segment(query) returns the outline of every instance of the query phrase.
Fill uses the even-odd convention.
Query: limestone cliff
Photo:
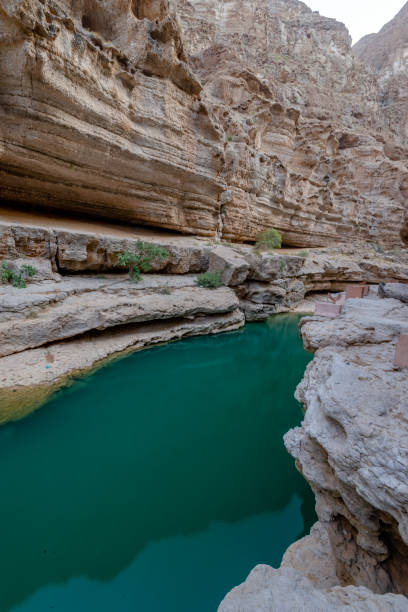
[[[169,228],[187,233],[214,235],[219,225],[220,194],[224,183],[219,179],[223,153],[220,135],[199,99],[201,87],[184,60],[183,44],[172,4],[167,0],[112,0],[101,2],[94,0],[0,0],[0,200],[19,202],[19,208],[34,203],[61,210]]]
[[[175,230],[179,232],[243,241],[252,241],[261,229],[278,227],[287,245],[320,246],[357,238],[399,244],[405,223],[408,174],[404,156],[396,154],[395,138],[384,120],[376,75],[353,56],[346,27],[312,12],[300,1],[265,0],[118,0],[99,2],[95,0],[0,0],[0,202],[12,202],[21,209],[32,203],[54,209]]]
[[[392,21],[388,23],[376,34],[371,34],[364,37],[353,47],[354,54],[371,67],[378,81],[380,89],[380,101],[381,111],[396,142],[401,147],[396,147],[392,152],[394,159],[402,158],[408,144],[408,38],[407,34],[408,24],[408,1]]]
[[[392,140],[386,144],[388,156],[392,159],[397,160],[407,159],[408,141],[408,39],[407,35],[408,21],[408,3],[406,3],[394,19],[383,27],[378,34],[370,34],[359,41],[353,48],[354,54],[371,67],[379,86],[380,115],[384,121],[385,127],[392,135]],[[402,192],[406,200],[408,193],[408,184],[405,177],[401,184]],[[404,240],[408,242],[408,215],[402,233]]]

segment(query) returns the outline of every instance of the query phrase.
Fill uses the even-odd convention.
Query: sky
[[[332,17],[344,23],[347,27],[353,39],[353,44],[367,34],[378,32],[382,27],[395,16],[404,5],[406,0],[302,0],[313,10],[319,11],[321,15],[328,17]]]

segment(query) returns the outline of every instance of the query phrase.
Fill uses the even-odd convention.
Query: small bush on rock
[[[272,228],[272,229],[262,232],[257,236],[255,246],[255,251],[259,252],[267,250],[268,251],[281,248],[282,244],[282,237],[280,233],[276,230]]]
[[[218,288],[224,285],[221,278],[221,274],[217,272],[206,272],[201,274],[197,277],[196,284],[200,287],[212,289]]]
[[[8,262],[3,261],[0,266],[0,278],[2,282],[10,284],[16,288],[27,288],[27,281],[33,277],[34,277],[37,271],[33,266],[27,264],[23,264],[19,270],[16,265],[15,269],[13,269]]]
[[[116,265],[117,267],[128,268],[130,279],[135,282],[139,282],[142,278],[141,272],[147,272],[150,270],[152,262],[156,259],[163,260],[169,256],[169,252],[164,248],[154,244],[150,244],[139,240],[136,245],[136,249],[134,252],[127,250],[123,251],[118,254]]]

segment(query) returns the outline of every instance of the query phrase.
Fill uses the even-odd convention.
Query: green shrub
[[[26,277],[28,278],[32,278],[37,272],[37,270],[32,266],[27,264],[23,264],[21,268],[21,274]]]
[[[309,251],[305,250],[304,250],[300,252],[299,251],[298,256],[303,257],[307,257],[309,255]]]
[[[221,278],[221,274],[218,272],[209,272],[209,271],[199,275],[196,280],[196,284],[200,287],[211,289],[215,289],[224,285]]]
[[[255,246],[255,250],[259,252],[261,251],[277,249],[281,248],[282,244],[282,237],[280,233],[276,230],[272,228],[272,229],[262,232],[257,236]]]
[[[0,268],[0,280],[11,285],[16,288],[27,288],[27,280],[35,276],[37,270],[33,266],[26,264],[22,265],[20,269],[16,268],[17,269],[13,270],[8,262],[2,261]]]
[[[136,245],[136,249],[134,252],[127,250],[123,251],[118,254],[116,265],[117,267],[128,268],[130,279],[135,282],[139,282],[142,278],[141,272],[147,272],[150,270],[152,262],[156,259],[163,260],[169,256],[169,252],[165,249],[154,244],[151,244],[138,240]]]

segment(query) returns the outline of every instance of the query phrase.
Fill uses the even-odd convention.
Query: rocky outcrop
[[[334,320],[304,319],[301,323],[301,334],[306,347],[317,353],[296,393],[306,409],[305,419],[301,427],[288,433],[285,440],[288,450],[296,459],[298,467],[311,485],[316,496],[316,508],[321,522],[327,530],[336,566],[336,573],[342,584],[365,586],[377,593],[393,592],[408,595],[408,525],[406,516],[408,504],[408,470],[406,409],[408,389],[408,371],[394,367],[395,348],[400,335],[408,332],[408,306],[396,299],[348,300],[341,316]]]
[[[394,283],[390,284],[386,284],[382,283],[379,287],[378,293],[380,297],[385,298],[392,298],[397,299],[405,303],[408,303],[408,284]]]
[[[404,612],[408,610],[407,601],[404,597],[392,594],[382,595],[375,595],[366,588],[350,586],[346,588],[334,587],[323,591],[316,589],[310,581],[301,573],[293,569],[286,568],[277,570],[265,565],[259,565],[251,573],[245,582],[231,591],[220,605],[218,612],[292,612],[296,610],[304,610],[308,612],[332,612],[352,610],[358,612]]]
[[[380,298],[372,292],[368,298],[347,300],[341,315],[335,319],[312,317],[301,319],[300,330],[306,348],[316,354],[295,394],[306,410],[304,423],[284,436],[287,449],[296,459],[297,466],[312,487],[316,497],[316,509],[319,519],[309,535],[291,546],[284,556],[281,568],[276,570],[266,566],[257,566],[251,573],[245,583],[231,591],[220,605],[220,612],[292,610],[379,610],[408,611],[408,570],[408,525],[407,521],[408,489],[407,418],[408,370],[394,367],[395,348],[401,334],[408,333],[408,304],[394,298]],[[385,284],[383,288],[398,286]]]
[[[58,282],[32,283],[28,292],[6,286],[0,286],[0,357],[1,357],[60,340],[81,335],[96,329],[101,331],[114,327],[159,320],[187,318],[192,320],[199,316],[226,314],[238,310],[239,302],[233,291],[226,287],[210,291],[195,286],[195,277],[169,277],[165,279],[152,276],[148,280],[135,284],[125,277],[104,279],[80,277],[66,277]]]
[[[159,321],[150,321],[142,325],[136,324],[114,327],[102,332],[95,330],[85,335],[54,343],[48,346],[27,350],[0,358],[0,424],[20,418],[39,407],[58,389],[74,377],[101,366],[111,359],[158,344],[181,339],[190,336],[214,334],[238,329],[244,324],[244,317],[238,309],[224,313],[220,304],[212,313],[206,299],[205,304],[206,314],[200,312],[195,316],[189,315],[181,316],[177,319],[165,318]],[[183,308],[180,301],[179,311]]]
[[[19,417],[33,406],[40,405],[49,394],[68,380],[72,374],[91,368],[111,356],[184,336],[233,330],[252,320],[264,320],[273,314],[295,310],[313,312],[313,292],[342,290],[351,282],[389,280],[408,280],[408,260],[404,251],[396,254],[379,253],[371,247],[300,251],[286,250],[272,254],[254,252],[253,248],[197,239],[94,223],[35,217],[21,214],[0,223],[0,259],[15,271],[25,264],[34,265],[37,273],[26,289],[15,288],[7,284],[0,284],[0,421]],[[118,254],[125,250],[137,250],[138,240],[164,248],[168,254],[163,260],[157,258],[152,263],[150,272],[139,283],[132,283],[117,265]],[[219,273],[225,286],[214,291],[197,287],[197,274],[207,270]],[[51,353],[54,362],[46,361]]]
[[[67,275],[74,273],[109,273],[118,271],[116,265],[118,255],[121,251],[135,249],[138,240],[164,247],[168,254],[164,259],[157,259],[152,263],[151,271],[167,274],[196,274],[208,270],[219,273],[224,283],[233,288],[240,300],[240,305],[248,321],[264,320],[270,315],[291,310],[315,292],[342,291],[351,283],[366,282],[376,284],[386,280],[408,281],[408,256],[405,250],[383,252],[375,245],[358,244],[336,248],[303,250],[286,249],[272,253],[258,253],[248,246],[189,238],[150,231],[133,231],[128,228],[97,223],[47,219],[39,216],[17,215],[10,213],[8,221],[0,222],[0,259],[11,260],[28,257],[49,259],[54,271]]]
[[[408,179],[406,163],[390,153],[392,138],[381,117],[378,83],[367,67],[357,61],[351,51],[349,34],[342,24],[311,11],[304,3],[291,0],[266,1],[177,0],[188,61],[203,84],[202,98],[226,133],[224,176],[229,189],[222,197],[223,236],[227,239],[240,240],[254,239],[258,232],[274,225],[280,230],[287,245],[324,245],[347,241],[353,236],[381,241],[399,242],[406,209],[405,183]]]
[[[407,237],[405,216],[408,175],[404,156],[396,156],[393,136],[383,122],[377,80],[351,53],[349,36],[344,26],[310,11],[302,2],[221,0],[116,0],[100,2],[93,0],[0,0],[0,203],[11,202],[20,209],[33,204],[55,210],[174,230],[178,232],[252,242],[260,231],[274,226],[280,230],[287,245],[320,246],[347,241],[352,237],[396,244]]]

